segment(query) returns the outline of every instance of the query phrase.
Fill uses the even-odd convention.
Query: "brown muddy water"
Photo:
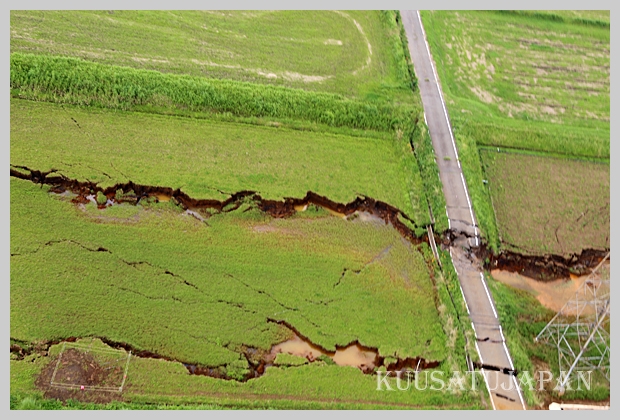
[[[275,360],[278,354],[287,354],[304,358],[310,363],[324,362],[327,357],[336,365],[355,367],[365,374],[373,374],[376,369],[383,366],[388,370],[422,370],[438,366],[439,362],[426,360],[419,358],[406,358],[402,359],[392,358],[393,363],[386,363],[385,358],[381,356],[376,348],[367,347],[362,345],[357,341],[345,346],[336,346],[336,351],[329,351],[313,343],[305,337],[301,336],[285,323],[280,323],[293,332],[292,337],[285,341],[272,346],[268,352],[262,353],[257,349],[248,347],[242,348],[242,353],[248,363],[249,371],[242,379],[229,377],[223,367],[206,367],[183,363],[190,374],[208,376],[222,379],[244,381],[262,376],[268,368],[280,366],[275,364]]]
[[[282,343],[275,345],[270,352],[273,356],[279,353],[284,353],[305,358],[310,362],[313,362],[321,356],[326,356],[333,360],[336,365],[343,366],[349,366],[356,367],[364,372],[368,372],[373,370],[381,360],[377,351],[360,345],[359,343],[353,343],[348,346],[337,348],[336,352],[329,352],[296,335],[294,337]]]
[[[501,270],[491,270],[491,274],[494,279],[512,287],[529,292],[544,306],[556,312],[560,310],[567,302],[575,297],[575,295],[589,277],[589,275],[584,275],[580,276],[574,275],[569,275],[569,277],[548,281],[541,281],[517,273]],[[609,262],[606,266],[609,267]],[[608,273],[610,268],[607,268]]]

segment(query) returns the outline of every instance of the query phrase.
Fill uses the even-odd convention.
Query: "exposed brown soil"
[[[112,384],[121,384],[123,373],[122,368],[107,369],[101,366],[92,355],[73,348],[69,348],[63,352],[61,362],[54,378],[54,384],[65,384],[79,387],[74,389],[66,387],[52,386],[50,383],[58,361],[58,356],[51,359],[48,365],[44,367],[41,373],[35,381],[35,386],[44,392],[45,398],[56,399],[63,401],[70,399],[85,402],[106,403],[116,400],[122,400],[122,393],[89,389],[78,389],[81,385],[88,387],[108,387]]]
[[[483,246],[474,251],[481,261],[489,260],[485,264],[484,268],[488,270],[500,270],[517,273],[541,281],[551,281],[559,279],[566,279],[573,275],[582,276],[590,273],[594,267],[602,261],[609,250],[605,250],[587,249],[578,254],[572,254],[568,257],[547,254],[542,256],[534,255],[526,255],[509,251],[501,251],[495,255]]]
[[[512,273],[501,270],[492,270],[491,275],[497,280],[512,287],[532,293],[541,304],[557,313],[570,299],[574,298],[578,290],[589,277],[588,275],[579,276],[575,275],[565,278],[550,281],[542,282],[517,273]]]
[[[70,191],[78,195],[71,201],[84,204],[95,200],[97,193],[103,193],[108,199],[107,204],[97,204],[101,208],[120,203],[127,203],[136,204],[141,200],[152,197],[160,201],[166,201],[173,200],[187,210],[200,210],[207,209],[217,212],[228,212],[236,210],[246,201],[252,202],[262,211],[275,218],[284,218],[292,216],[297,210],[312,204],[344,216],[350,216],[356,212],[365,212],[381,219],[386,223],[391,223],[400,234],[414,244],[418,244],[424,241],[423,237],[419,237],[402,220],[407,220],[416,228],[415,222],[398,209],[388,204],[369,197],[358,197],[352,202],[345,204],[334,202],[328,198],[309,191],[304,198],[286,198],[282,201],[264,199],[257,193],[253,191],[242,191],[232,194],[227,200],[201,199],[194,199],[178,189],[174,190],[169,187],[150,186],[137,184],[130,182],[115,185],[104,189],[91,181],[80,181],[69,179],[61,174],[57,174],[55,169],[45,172],[38,171],[22,166],[15,166],[10,169],[11,176],[41,184],[52,185],[51,191],[58,193]],[[30,173],[24,173],[13,168],[23,169]]]
[[[569,278],[571,276],[580,276],[588,274],[602,261],[610,249],[586,249],[577,254],[570,254],[566,256],[553,254],[533,255],[507,250],[503,250],[494,254],[483,242],[479,247],[469,247],[467,251],[472,259],[474,258],[482,262],[485,270],[500,270],[520,274],[539,281],[550,281]],[[435,235],[437,243],[441,244],[443,249],[453,246],[458,246],[467,239],[467,235],[453,230],[448,230],[441,237]]]

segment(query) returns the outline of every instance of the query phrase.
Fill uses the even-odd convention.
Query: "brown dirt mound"
[[[35,386],[44,392],[44,397],[64,401],[71,399],[83,402],[106,403],[117,400],[122,400],[121,392],[87,389],[81,390],[79,386],[92,387],[116,387],[120,386],[124,372],[121,366],[116,366],[109,368],[103,367],[92,354],[69,348],[63,352],[61,361],[53,383],[73,386],[77,386],[77,390],[65,387],[51,386],[51,380],[58,361],[58,357],[54,357],[41,373],[35,382]]]

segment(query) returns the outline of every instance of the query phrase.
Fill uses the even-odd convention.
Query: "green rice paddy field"
[[[149,200],[99,209],[93,204],[76,204],[43,185],[11,177],[11,344],[33,352],[11,355],[11,408],[485,408],[485,392],[378,392],[376,376],[323,359],[312,362],[286,355],[259,377],[239,382],[250,370],[248,349],[260,354],[294,335],[288,325],[313,343],[330,351],[357,341],[389,360],[423,358],[445,373],[465,369],[464,333],[473,339],[448,253],[442,253],[443,271],[437,269],[428,245],[412,243],[380,220],[363,216],[343,219],[315,206],[284,219],[273,219],[247,200],[233,212],[211,214],[202,222],[174,203]],[[302,198],[309,190],[343,204],[363,194],[396,207],[416,224],[407,223],[419,236],[430,222],[429,205],[439,232],[447,227],[442,194],[429,136],[421,120],[421,103],[396,13],[387,11],[246,12],[106,11],[11,11],[11,166],[21,172],[55,170],[57,175],[106,187],[126,182],[179,189],[194,198],[224,200],[237,191],[252,190],[267,199]],[[437,11],[421,13],[445,94],[476,214],[490,245],[535,253],[571,253],[587,247],[609,247],[609,14]],[[62,344],[52,344],[47,355],[36,350],[70,337],[85,343],[96,337],[158,354],[166,359],[133,357],[121,399],[108,405],[53,400],[41,384]],[[525,343],[530,332],[517,328],[525,303],[499,286],[492,286],[511,341]],[[225,372],[229,380],[190,374],[183,363]],[[518,344],[516,360],[525,368],[536,349]],[[542,323],[547,315],[540,307],[533,322]]]
[[[397,139],[386,136],[377,139],[208,120],[70,106],[14,99],[11,103],[11,163],[45,171],[55,168],[68,178],[100,182],[102,187],[132,181],[139,184],[179,188],[194,198],[224,199],[234,192],[245,190],[257,191],[264,198],[303,197],[308,190],[346,204],[362,194],[390,203],[412,217],[424,214],[425,196],[415,189],[421,182],[419,172],[405,168]]]
[[[382,355],[394,357],[423,357],[428,360],[447,361],[454,349],[446,340],[443,325],[447,312],[440,314],[430,298],[436,295],[423,256],[390,227],[380,222],[347,221],[313,209],[289,219],[274,219],[255,210],[210,217],[208,226],[167,203],[146,206],[115,206],[101,211],[91,204],[82,208],[47,193],[28,181],[12,180],[11,338],[30,343],[72,336],[104,338],[154,352],[180,362],[134,359],[130,366],[126,400],[153,401],[198,401],[203,393],[210,402],[219,393],[241,393],[240,400],[251,398],[246,394],[266,394],[301,400],[298,406],[333,399],[366,404],[404,404],[412,408],[439,404],[438,397],[424,392],[390,393],[390,397],[377,396],[375,376],[365,376],[356,368],[310,365],[294,368],[268,368],[265,376],[242,383],[205,377],[191,377],[179,362],[224,367],[230,375],[241,374],[249,367],[241,355],[243,346],[268,351],[272,345],[291,336],[290,330],[271,321],[285,321],[313,342],[329,350],[356,341],[379,350]],[[442,405],[477,406],[475,401],[451,395],[442,395]],[[20,373],[25,361],[12,361],[12,369]]]
[[[556,252],[561,253],[578,252],[584,248],[605,248],[609,230],[609,183],[610,134],[610,44],[609,12],[550,11],[532,12],[425,11],[422,16],[445,96],[475,210],[491,246],[499,247],[501,238],[532,253]],[[570,219],[582,213],[594,218],[585,230],[575,226],[572,239],[561,246],[554,233],[555,228],[570,229]],[[583,179],[596,180],[597,188],[583,196],[585,187],[566,188]],[[492,150],[510,154],[525,151],[537,156],[526,159],[522,154],[493,159]],[[534,174],[542,171],[549,175],[537,178],[539,192],[532,194]],[[540,219],[523,230],[524,215],[533,212],[527,217]],[[576,166],[580,168],[572,174],[560,169]],[[574,158],[596,162],[579,164],[569,160]],[[557,157],[570,159],[561,164]]]
[[[250,349],[260,355],[294,334],[287,326],[328,351],[356,342],[374,349],[387,360],[422,358],[446,373],[465,367],[464,340],[455,317],[465,309],[453,279],[436,270],[428,247],[407,242],[393,227],[373,218],[344,219],[314,206],[285,219],[272,219],[249,201],[233,212],[213,214],[203,223],[172,202],[145,201],[99,209],[93,204],[79,205],[32,182],[11,177],[11,343],[34,352],[23,357],[13,353],[11,363],[11,407],[93,408],[72,400],[57,403],[42,379],[61,349],[53,344],[46,356],[35,349],[72,336],[89,343],[94,336],[157,354],[167,359],[132,358],[121,402],[109,408],[187,407],[204,408],[480,408],[485,397],[476,392],[378,392],[376,376],[323,359],[311,363],[291,357],[267,369],[262,376],[242,382],[251,367],[244,355]],[[421,173],[434,173],[427,163],[420,167],[409,142],[419,145],[425,163],[432,155],[417,119],[420,107],[394,12],[262,12],[60,12],[16,11],[11,13],[11,166],[22,172],[56,170],[55,174],[105,187],[127,182],[180,189],[195,199],[225,199],[239,190],[254,190],[266,199],[302,198],[309,190],[344,204],[363,194],[398,208],[420,227],[429,223],[428,203],[438,203],[436,182],[423,179]],[[182,363],[215,369],[230,379],[191,375]]]

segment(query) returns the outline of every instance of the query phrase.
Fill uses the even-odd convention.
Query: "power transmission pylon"
[[[564,390],[572,372],[599,370],[609,381],[610,377],[610,289],[609,270],[600,268],[609,257],[608,253],[591,273],[577,291],[574,298],[568,301],[538,335],[535,340],[557,347],[561,375],[558,385],[560,391]]]

